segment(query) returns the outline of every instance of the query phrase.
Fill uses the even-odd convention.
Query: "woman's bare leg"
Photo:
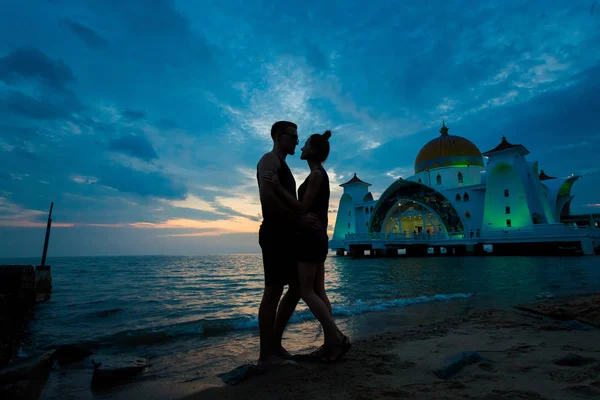
[[[317,271],[315,275],[314,286],[314,290],[316,294],[320,297],[327,307],[331,315],[332,313],[332,307],[329,299],[326,293],[325,288],[324,267],[324,263],[319,263]]]
[[[342,343],[344,337],[336,325],[331,314],[330,310],[320,297],[315,293],[314,289],[315,279],[319,264],[313,263],[299,262],[299,269],[300,293],[302,298],[313,314],[319,321],[323,327],[325,344],[328,345],[333,345]]]

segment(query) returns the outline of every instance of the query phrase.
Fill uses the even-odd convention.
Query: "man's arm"
[[[275,185],[276,193],[283,198],[284,205],[289,207],[298,214],[305,214],[309,208],[313,203],[320,188],[323,177],[320,170],[316,170],[311,172],[311,173],[307,179],[307,188],[302,200],[301,202],[295,198],[290,194],[281,186],[279,184]]]
[[[270,172],[276,175],[279,165],[279,161],[274,154],[268,152],[259,162],[257,167],[258,173],[260,198],[264,208],[271,210],[279,216],[287,221],[297,223],[299,219],[296,213],[286,206],[277,195],[272,184],[264,180],[265,173]]]

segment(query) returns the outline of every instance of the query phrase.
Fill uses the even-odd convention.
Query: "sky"
[[[332,129],[332,150],[326,165],[331,181],[330,226],[335,225],[335,211],[342,192],[339,186],[355,173],[370,184],[376,198],[397,178],[412,176],[415,156],[424,144],[437,136],[443,119],[451,133],[468,138],[483,152],[495,147],[504,135],[512,143],[522,143],[549,176],[583,175],[573,188],[572,213],[600,212],[598,148],[600,139],[600,6],[594,1],[379,1],[278,1],[58,0],[3,0],[0,7],[0,257],[39,256],[42,251],[47,214],[51,202],[55,202],[49,256],[133,255],[152,254],[192,255],[259,252],[257,233],[261,218],[255,174],[257,160],[272,147],[270,125],[279,119],[297,122],[301,141],[313,133]],[[288,160],[299,186],[309,173],[298,152]]]

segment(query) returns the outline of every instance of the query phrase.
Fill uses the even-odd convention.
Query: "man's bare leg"
[[[282,337],[289,321],[294,312],[297,305],[300,299],[300,291],[298,287],[294,286],[290,286],[279,304],[274,326],[275,344],[276,353],[279,357],[287,359],[291,358],[292,356],[288,351],[283,348],[282,343]]]
[[[260,349],[259,361],[264,362],[269,362],[279,357],[275,355],[277,349],[274,345],[275,341],[274,328],[278,304],[283,290],[283,286],[266,286],[263,295],[259,309],[258,316],[259,323]]]

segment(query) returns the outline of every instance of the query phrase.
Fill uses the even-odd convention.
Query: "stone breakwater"
[[[0,333],[0,368],[8,364],[15,356],[21,343],[26,325],[36,303],[50,299],[52,286],[50,266],[14,265],[0,265],[0,324],[1,328]]]

